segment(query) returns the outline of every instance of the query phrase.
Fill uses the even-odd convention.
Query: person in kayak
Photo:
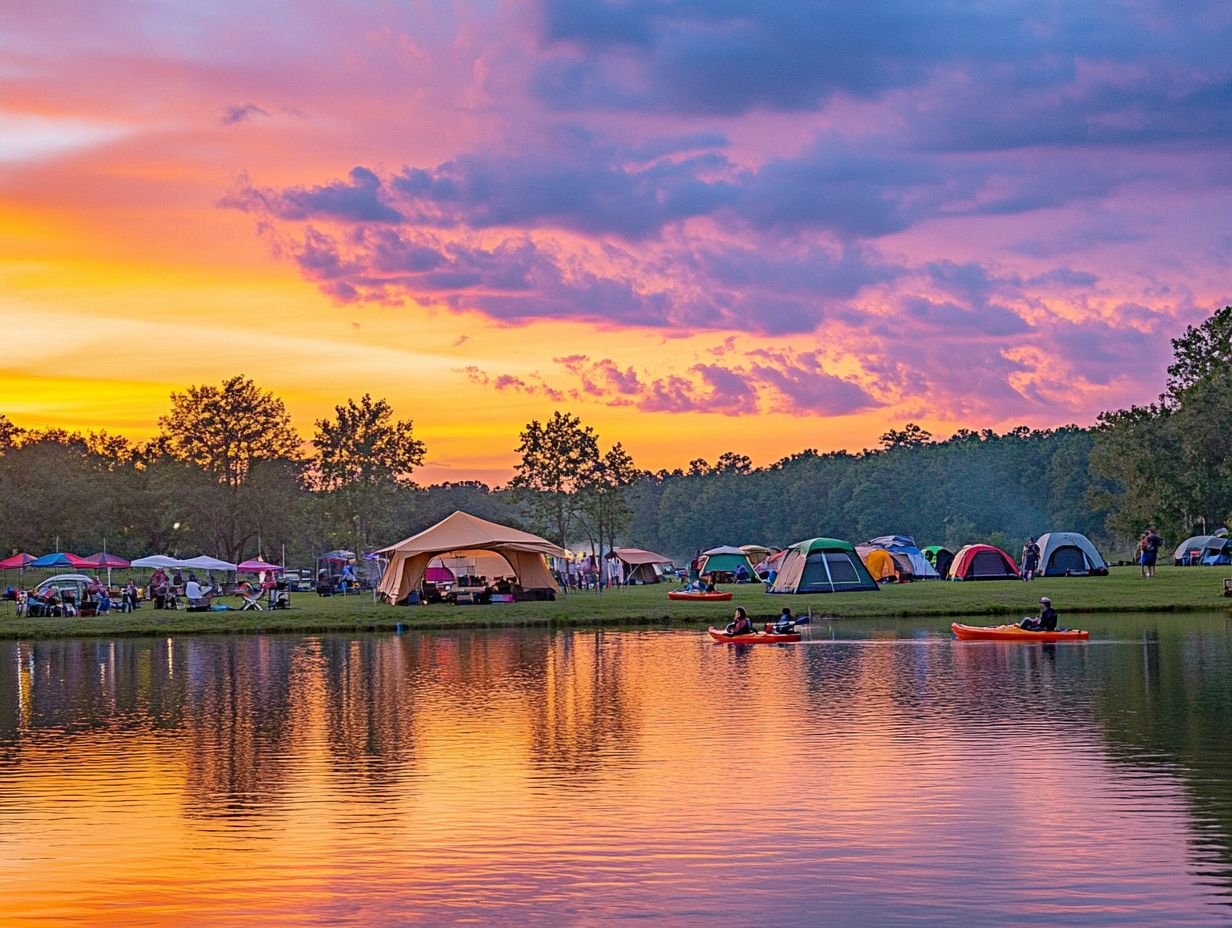
[[[1024,618],[1020,625],[1024,630],[1035,631],[1055,631],[1057,627],[1058,615],[1057,611],[1052,608],[1051,600],[1047,597],[1042,597],[1039,601],[1042,608],[1039,616],[1032,618]]]
[[[773,625],[767,623],[765,630],[769,633],[781,634],[790,632],[797,624],[793,614],[789,607],[783,607],[779,617]]]
[[[725,632],[729,635],[734,636],[750,634],[753,632],[752,625],[746,611],[743,607],[737,607],[735,611],[734,620],[726,626]]]

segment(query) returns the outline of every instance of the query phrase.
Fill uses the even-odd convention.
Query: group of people
[[[1141,578],[1152,578],[1156,576],[1155,569],[1159,550],[1162,545],[1162,538],[1157,534],[1154,525],[1148,525],[1147,529],[1140,536],[1138,544],[1136,560],[1140,567]]]
[[[181,594],[191,607],[206,603],[216,590],[213,584],[203,584],[194,572],[190,571],[186,579],[178,567],[171,576],[162,568],[155,568],[151,576],[149,587],[150,597],[153,601],[155,609],[178,609]],[[136,587],[130,579],[130,585]]]
[[[735,636],[754,634],[753,625],[744,607],[736,607],[733,621],[726,626],[725,631],[728,635]],[[763,630],[767,634],[782,634],[792,631],[798,623],[790,608],[784,606],[777,620],[773,623],[766,623]]]

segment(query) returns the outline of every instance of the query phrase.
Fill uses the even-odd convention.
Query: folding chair
[[[240,611],[256,610],[257,611],[264,611],[264,607],[261,602],[262,595],[262,591],[258,589],[241,594],[244,601]]]

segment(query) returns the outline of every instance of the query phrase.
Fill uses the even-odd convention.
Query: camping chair
[[[262,592],[264,592],[259,589],[241,592],[243,603],[241,611],[255,610],[258,611],[264,611],[264,607],[261,602]]]

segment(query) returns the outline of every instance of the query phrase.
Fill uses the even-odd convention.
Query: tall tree
[[[365,393],[358,403],[352,399],[335,408],[335,418],[316,420],[316,432],[312,442],[316,450],[315,466],[323,489],[333,489],[354,484],[374,485],[386,481],[409,483],[412,471],[424,462],[427,445],[413,437],[413,421],[395,420],[390,405],[383,399],[374,400]]]
[[[395,420],[388,401],[364,394],[358,402],[350,398],[345,405],[336,406],[334,418],[317,420],[313,441],[315,481],[318,487],[327,491],[322,510],[332,536],[361,550],[367,549],[372,539],[393,533],[414,507],[412,473],[426,458],[426,445],[414,437],[412,420]]]
[[[632,512],[626,498],[626,490],[636,482],[641,475],[630,456],[620,443],[616,443],[607,453],[593,463],[581,480],[578,490],[581,497],[581,512],[588,526],[593,529],[601,554],[614,545],[615,535],[629,526]]]
[[[891,429],[878,438],[885,450],[900,447],[918,447],[931,441],[932,435],[929,431],[914,423],[907,423],[902,430]]]
[[[158,420],[162,431],[158,438],[173,457],[190,462],[214,474],[222,484],[232,488],[240,486],[254,463],[261,460],[294,459],[299,457],[300,439],[293,429],[283,401],[243,376],[237,375],[217,386],[191,386],[182,393],[171,393],[172,410]]]
[[[1166,400],[1172,405],[1179,401],[1181,393],[1209,375],[1232,364],[1232,306],[1225,306],[1214,313],[1198,327],[1188,326],[1181,337],[1171,340],[1175,360],[1167,369],[1168,376]]]
[[[12,450],[17,444],[25,430],[17,426],[4,414],[0,414],[0,455]]]
[[[578,417],[556,411],[551,420],[541,424],[538,420],[532,420],[520,434],[520,443],[516,450],[521,455],[510,486],[519,491],[533,519],[552,533],[562,547],[567,545],[570,526],[575,512],[577,502],[573,495],[599,459],[598,441],[591,427],[582,425]]]
[[[237,560],[250,551],[261,530],[256,513],[267,504],[271,488],[249,486],[251,474],[258,465],[277,462],[293,469],[298,467],[300,439],[293,429],[283,401],[243,376],[234,376],[218,386],[192,386],[182,393],[171,393],[172,410],[158,420],[161,430],[148,453],[156,458],[162,455],[194,466],[212,478],[208,483],[189,482],[173,493],[178,506],[187,512],[187,518],[179,519],[182,533],[190,527],[201,543],[226,560]],[[161,468],[159,474],[173,473]]]

